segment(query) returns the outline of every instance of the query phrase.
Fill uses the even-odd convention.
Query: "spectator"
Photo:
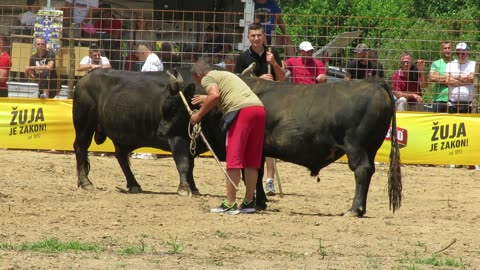
[[[217,105],[224,114],[237,111],[236,118],[227,132],[226,158],[227,164],[227,174],[237,186],[240,180],[241,169],[244,169],[246,190],[244,198],[237,211],[236,192],[234,185],[227,181],[226,186],[226,198],[218,208],[214,208],[209,212],[234,214],[239,213],[250,213],[255,212],[254,192],[258,176],[258,169],[261,164],[266,117],[265,110],[261,101],[246,84],[238,76],[226,71],[211,70],[210,66],[205,60],[200,60],[192,66],[192,77],[207,91],[207,95],[194,96],[191,104],[201,104],[200,110],[191,115],[190,123],[197,124],[207,112]]]
[[[369,54],[370,48],[365,44],[362,43],[357,45],[354,51],[356,54],[356,58],[348,62],[345,75],[345,80],[357,79],[361,79],[378,76],[379,77],[383,77],[383,72],[378,72],[379,69],[375,63],[369,59]]]
[[[6,36],[0,34],[0,97],[8,97],[8,88],[6,83],[9,79],[9,74],[12,64],[10,56],[7,50],[8,47],[7,40]]]
[[[156,48],[156,36],[155,32],[151,30],[151,21],[145,20],[145,18],[139,14],[136,14],[134,20],[135,26],[130,32],[128,36],[129,41],[128,43],[128,47],[131,52],[126,58],[125,66],[125,70],[137,70],[136,65],[139,60],[137,56],[135,51],[140,44],[144,44],[148,45],[152,49]]]
[[[39,1],[37,0],[27,0],[27,3],[28,11],[27,11],[23,13],[19,16],[19,21],[22,26],[25,26],[28,31],[24,31],[21,33],[26,34],[33,34],[33,28],[37,18],[37,14],[40,9]]]
[[[204,41],[202,44],[202,52],[206,53],[209,60],[211,59],[211,63],[216,64],[220,63],[223,59],[223,54],[230,51],[230,45],[225,44],[225,40],[224,36],[216,25],[210,24],[206,29]]]
[[[467,43],[462,42],[456,45],[456,51],[457,59],[448,62],[446,69],[446,82],[448,86],[448,94],[449,104],[448,112],[453,113],[470,113],[472,109],[472,102],[474,98],[474,77],[476,61],[469,61],[470,49]]]
[[[120,20],[114,17],[112,12],[111,5],[107,3],[102,3],[99,7],[100,11],[100,15],[94,26],[96,30],[96,36],[101,40],[102,48],[104,49],[107,56],[111,61],[112,67],[116,69],[120,69],[120,56],[121,32],[122,26]]]
[[[420,59],[414,64],[412,64],[412,57],[410,53],[403,53],[400,58],[400,69],[394,72],[392,79],[392,90],[394,91],[394,95],[396,99],[396,107],[397,111],[404,111],[408,110],[419,111],[424,111],[422,93],[422,89],[429,86],[424,74],[425,62]]]
[[[255,22],[260,23],[265,26],[266,40],[267,45],[274,45],[286,46],[285,51],[286,57],[294,57],[295,55],[290,36],[288,35],[287,28],[285,24],[281,15],[281,9],[278,5],[276,1],[272,0],[255,0]],[[277,36],[275,40],[277,42],[274,44],[272,42],[272,35],[276,34],[275,33],[277,24],[280,29],[282,34],[281,36]]]
[[[88,73],[97,68],[108,69],[112,67],[108,58],[101,55],[101,49],[95,43],[90,46],[89,51],[89,55],[82,58],[81,62],[80,60],[78,71],[85,71]]]
[[[163,71],[164,69],[163,65],[157,54],[153,53],[147,44],[139,44],[138,47],[138,59],[144,63],[141,69],[141,72],[146,72]],[[131,158],[146,159],[157,159],[157,155],[150,153],[133,153]]]
[[[253,73],[260,78],[270,80],[285,81],[285,73],[281,65],[282,62],[278,53],[276,50],[268,49],[265,45],[266,36],[262,25],[258,23],[253,23],[249,25],[248,34],[248,38],[251,44],[250,48],[246,50],[237,57],[237,59],[234,70],[235,73],[239,74],[253,63],[257,63]],[[275,168],[273,158],[266,158],[267,170],[267,184],[266,191],[267,195],[275,195],[274,184],[274,180]]]
[[[138,57],[140,61],[144,62],[141,69],[142,72],[151,71],[163,71],[164,69],[162,61],[161,61],[157,55],[157,54],[153,53],[150,47],[146,44],[141,44],[138,46],[138,50],[137,57]]]
[[[184,66],[190,66],[191,64],[196,62],[199,58],[200,52],[201,52],[199,46],[195,45],[197,44],[189,43],[191,44],[184,44],[183,48],[182,53],[180,56],[181,60],[181,65]]]
[[[446,83],[446,69],[447,65],[452,59],[452,45],[451,41],[445,41],[441,43],[441,47],[442,57],[432,63],[429,74],[429,81],[434,82],[433,95],[433,99],[432,97],[433,104],[432,108],[433,112],[447,112],[448,108],[448,86]]]
[[[65,0],[64,13],[64,18],[67,26],[71,22],[75,23],[78,27],[82,29],[86,29],[88,31],[75,32],[75,37],[86,36],[90,36],[94,27],[91,22],[95,9],[98,8],[99,0]],[[64,33],[68,33],[67,31]]]
[[[234,72],[235,64],[236,60],[236,56],[233,54],[226,54],[223,61],[225,69],[231,72]]]
[[[378,51],[376,50],[369,50],[368,56],[369,60],[375,64],[376,68],[376,73],[379,78],[384,78],[384,65],[379,62],[379,58]]]
[[[304,84],[308,84],[323,83],[327,81],[325,65],[320,61],[312,57],[314,49],[311,43],[307,41],[303,41],[305,42],[300,43],[299,48],[301,57],[287,59],[284,63],[284,67],[290,71],[293,83]]]
[[[171,69],[180,63],[180,59],[178,55],[173,49],[172,43],[168,42],[162,42],[161,46],[160,55],[161,56],[159,56],[162,61],[165,70],[167,70]]]
[[[25,72],[25,77],[38,83],[39,89],[39,97],[44,98],[54,98],[58,91],[58,84],[55,66],[55,55],[53,51],[46,49],[46,41],[44,37],[36,37],[34,40],[36,51],[36,53],[31,56],[29,62],[29,66],[26,67]]]

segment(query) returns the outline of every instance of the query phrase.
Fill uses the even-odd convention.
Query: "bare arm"
[[[456,86],[472,84],[474,81],[474,75],[471,73],[467,75],[452,75],[451,73],[447,73],[446,78],[446,84],[450,86]]]
[[[443,76],[438,73],[438,71],[431,71],[429,74],[429,79],[431,82],[440,83],[446,83],[446,75]]]
[[[193,125],[199,122],[205,114],[206,114],[220,102],[220,95],[218,86],[214,85],[214,86],[209,87],[207,95],[203,102],[203,103],[198,112],[194,113],[191,117],[190,121]]]
[[[288,34],[287,31],[286,25],[283,20],[282,16],[280,14],[276,14],[275,18],[276,22],[280,29],[283,34],[286,35]]]
[[[5,83],[7,82],[9,78],[9,74],[8,70],[2,69],[0,69],[0,83]]]
[[[418,70],[418,80],[420,84],[420,88],[427,88],[428,86],[428,82],[424,73],[425,64],[424,60],[420,59],[417,62],[416,66]]]

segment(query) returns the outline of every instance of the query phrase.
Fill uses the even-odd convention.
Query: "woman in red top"
[[[0,36],[0,97],[8,97],[8,90],[6,82],[9,80],[9,75],[10,69],[12,64],[10,56],[7,51],[7,40],[5,36]]]

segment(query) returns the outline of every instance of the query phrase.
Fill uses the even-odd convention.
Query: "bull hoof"
[[[180,187],[177,191],[177,194],[180,196],[188,196],[190,195],[190,191],[187,189],[180,189]]]
[[[128,192],[132,194],[141,193],[142,191],[141,187],[140,186],[136,186],[134,187],[130,187]]]
[[[267,209],[267,203],[265,201],[261,202],[262,201],[256,201],[255,205],[255,209],[259,211],[262,211]]]
[[[95,188],[94,185],[90,183],[85,183],[87,184],[81,184],[80,187],[84,190],[88,191],[92,191],[96,189]]]
[[[344,217],[355,217],[362,218],[364,214],[364,212],[362,211],[354,211],[350,210],[343,214]]]
[[[181,196],[188,196],[192,195],[193,196],[197,196],[201,195],[199,191],[198,190],[192,191],[190,189],[188,185],[179,185],[177,189],[177,194]]]

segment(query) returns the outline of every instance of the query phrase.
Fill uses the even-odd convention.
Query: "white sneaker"
[[[266,182],[266,195],[269,196],[274,196],[276,195],[274,183],[274,180],[270,178],[268,178]]]

